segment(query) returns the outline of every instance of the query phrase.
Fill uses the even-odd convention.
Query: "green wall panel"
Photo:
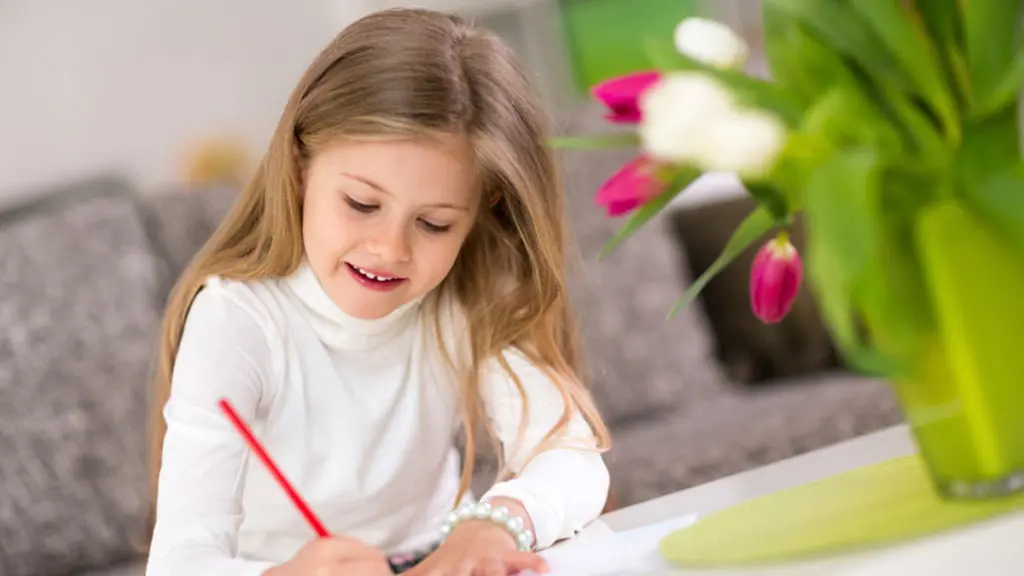
[[[671,37],[677,24],[684,18],[696,14],[699,0],[559,0],[568,52],[577,88],[584,90],[605,79],[649,67],[643,45],[643,39],[652,36]]]

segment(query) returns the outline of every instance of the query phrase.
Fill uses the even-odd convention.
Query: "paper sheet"
[[[551,569],[546,576],[627,576],[655,570],[663,570],[670,567],[661,557],[658,551],[659,541],[672,532],[693,524],[698,518],[695,513],[666,521],[621,532],[595,533],[581,532],[580,537],[563,545],[543,551],[541,555],[547,559]]]

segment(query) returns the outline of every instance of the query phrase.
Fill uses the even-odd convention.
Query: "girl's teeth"
[[[377,276],[364,270],[360,268],[356,268],[360,273],[371,279],[382,281],[388,281],[395,279],[392,277]]]

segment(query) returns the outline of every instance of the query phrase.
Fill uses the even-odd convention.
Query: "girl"
[[[155,519],[147,575],[203,576],[380,575],[403,569],[396,557],[426,558],[410,574],[495,575],[545,569],[535,551],[572,535],[600,513],[608,493],[608,474],[600,455],[609,445],[608,433],[579,377],[577,352],[564,275],[563,201],[544,117],[509,49],[492,35],[450,16],[418,9],[374,13],[349,26],[322,52],[302,78],[285,109],[257,172],[228,216],[176,285],[165,320],[154,416]],[[216,406],[226,397],[248,422],[334,536],[318,540]],[[499,443],[506,472],[478,503],[466,496],[482,432]],[[467,439],[462,465],[453,443],[460,422]]]

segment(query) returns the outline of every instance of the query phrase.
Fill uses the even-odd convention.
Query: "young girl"
[[[318,56],[290,98],[259,169],[232,210],[176,286],[164,325],[161,369],[154,408],[155,521],[147,572],[148,576],[386,575],[426,556],[409,574],[500,575],[545,568],[535,551],[572,535],[601,513],[609,480],[600,453],[608,447],[608,433],[579,377],[578,355],[565,282],[563,200],[543,114],[511,52],[494,36],[450,16],[415,9],[374,13],[350,25]],[[318,539],[217,407],[222,397],[234,405],[333,536]],[[477,502],[467,495],[477,447],[485,434],[499,444],[506,474]],[[460,423],[468,438],[462,463],[454,442]]]

